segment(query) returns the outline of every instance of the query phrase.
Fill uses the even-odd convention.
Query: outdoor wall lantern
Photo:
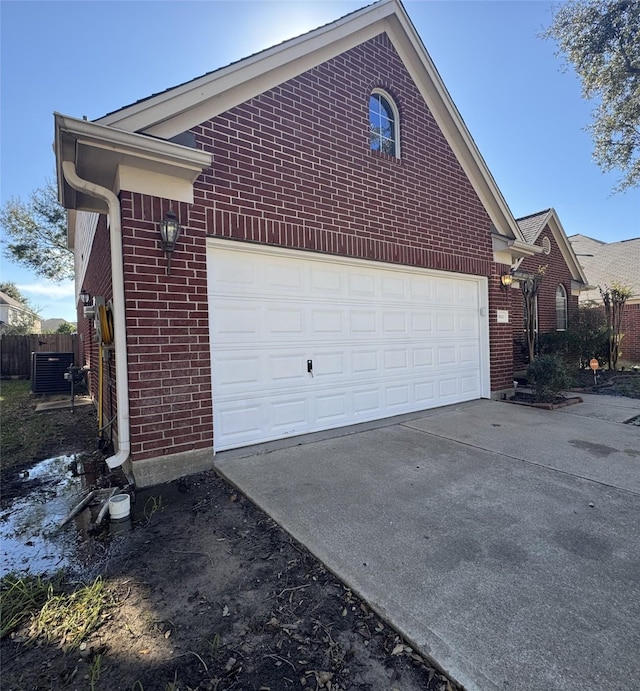
[[[160,223],[160,230],[162,249],[166,253],[168,262],[166,272],[168,275],[170,273],[171,259],[181,232],[181,227],[174,212],[170,210],[165,217]]]
[[[79,296],[83,306],[87,306],[89,303],[91,299],[90,295],[83,286],[80,292]]]
[[[510,286],[512,285],[513,281],[513,276],[510,272],[505,274],[501,275],[500,279],[502,288],[507,292]]]

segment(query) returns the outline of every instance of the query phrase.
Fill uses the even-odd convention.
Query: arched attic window
[[[555,299],[556,305],[556,329],[559,331],[563,331],[567,329],[567,295],[566,290],[562,284],[557,286]]]
[[[399,137],[399,115],[397,107],[392,98],[384,91],[380,89],[373,89],[370,96],[369,105],[370,149],[374,151],[379,151],[400,158]]]

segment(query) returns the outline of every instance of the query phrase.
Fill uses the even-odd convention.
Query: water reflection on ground
[[[87,493],[87,475],[77,468],[78,460],[73,456],[59,456],[39,462],[30,469],[24,479],[28,493],[5,506],[0,513],[0,551],[3,556],[0,565],[0,576],[11,572],[52,573],[61,568],[83,564],[95,554],[96,540],[89,540],[89,531],[96,512],[90,509],[82,511],[72,520],[61,528],[61,524],[71,511]]]

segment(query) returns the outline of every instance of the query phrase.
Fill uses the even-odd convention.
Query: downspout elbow
[[[114,335],[116,370],[117,371],[116,386],[118,433],[118,451],[105,460],[109,468],[114,469],[123,465],[130,457],[131,450],[128,384],[128,369],[126,343],[126,330],[124,288],[124,278],[121,225],[121,209],[118,197],[109,189],[78,177],[74,161],[63,161],[62,168],[64,178],[71,187],[102,200],[107,204],[110,221],[110,242],[112,265],[112,281],[114,316]]]

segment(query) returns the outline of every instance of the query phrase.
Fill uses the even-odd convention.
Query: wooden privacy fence
[[[33,334],[31,335],[0,335],[0,344],[1,376],[6,377],[30,377],[31,357],[31,352],[73,352],[75,356],[75,362],[78,363],[78,334]]]

